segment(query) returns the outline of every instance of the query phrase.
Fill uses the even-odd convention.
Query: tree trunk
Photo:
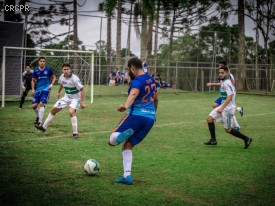
[[[146,61],[148,65],[151,65],[151,61],[150,63],[149,60],[152,54],[152,39],[153,29],[154,19],[152,18],[153,19],[149,19],[149,23],[147,35],[147,44]]]
[[[140,59],[143,61],[145,61],[147,56],[147,47],[146,49],[147,43],[147,16],[143,11],[142,14],[142,20],[141,37],[141,48]]]
[[[159,20],[160,4],[160,0],[158,0],[157,3],[157,8],[155,28],[154,47],[154,73],[156,76],[157,66],[157,60],[158,56],[157,52],[158,48],[158,36]]]
[[[120,70],[121,64],[121,23],[122,7],[122,0],[118,0],[117,7],[118,7],[117,10],[118,14],[117,12],[117,29],[116,46],[116,64],[117,68],[119,68]]]
[[[174,8],[173,15],[171,24],[171,28],[169,40],[169,52],[168,57],[167,70],[166,79],[167,77],[166,81],[171,84],[172,84],[170,74],[170,70],[172,58],[173,46],[173,39],[174,29],[175,29],[174,27],[176,18],[175,13],[176,12]]]
[[[244,13],[244,0],[238,0],[238,27],[239,37],[238,42],[239,46],[238,59],[238,82],[237,86],[238,86],[237,90],[242,91],[247,90],[246,83],[246,77],[245,58],[245,32]]]

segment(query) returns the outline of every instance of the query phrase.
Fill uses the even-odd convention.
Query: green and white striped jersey
[[[83,88],[83,85],[80,80],[79,77],[73,74],[68,78],[65,77],[63,73],[59,78],[59,79],[58,83],[63,85],[63,86],[65,90],[65,96],[75,99],[80,98],[80,89]]]
[[[225,79],[224,79],[221,85],[220,90],[220,95],[222,99],[222,103],[223,102],[226,100],[227,96],[228,96],[232,95],[232,99],[228,105],[227,104],[228,109],[231,109],[236,107],[235,101],[236,91],[235,93],[235,88],[232,84],[231,80],[227,78]]]

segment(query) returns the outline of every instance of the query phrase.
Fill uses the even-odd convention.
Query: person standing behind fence
[[[26,64],[25,69],[25,70],[22,75],[21,87],[22,87],[23,92],[21,98],[20,105],[19,103],[19,107],[21,110],[24,103],[25,99],[28,94],[29,90],[33,89],[32,88],[31,86],[32,76],[33,70],[31,70],[30,64]]]
[[[77,109],[82,109],[85,107],[84,102],[85,93],[84,88],[78,76],[75,75],[71,73],[71,69],[69,64],[63,64],[62,69],[63,73],[60,77],[58,83],[59,81],[60,86],[57,95],[58,99],[63,88],[65,89],[65,93],[64,97],[63,97],[57,101],[49,114],[43,125],[36,125],[36,128],[40,130],[41,132],[45,132],[51,122],[54,120],[55,116],[60,110],[69,106],[69,114],[70,114],[73,131],[73,137],[74,139],[78,138],[78,123],[77,119],[76,114]]]
[[[45,57],[39,57],[38,62],[39,66],[34,69],[32,76],[32,83],[31,81],[33,99],[32,102],[32,107],[34,111],[36,114],[36,119],[34,123],[36,127],[36,125],[40,125],[42,124],[43,116],[44,116],[45,104],[47,104],[48,99],[50,95],[51,88],[52,88],[56,80],[56,76],[54,74],[53,70],[48,66],[46,66]],[[36,85],[36,90],[35,87],[35,83]],[[39,110],[38,108],[39,105]]]

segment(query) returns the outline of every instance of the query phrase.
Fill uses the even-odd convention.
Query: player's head
[[[219,63],[219,68],[222,66],[227,66],[227,62],[224,60],[223,60],[219,61],[218,65]]]
[[[221,80],[224,80],[227,76],[228,78],[228,73],[229,71],[227,66],[223,66],[219,67],[219,76]]]
[[[142,63],[140,59],[136,58],[132,58],[128,61],[129,75],[132,80],[137,76],[140,71],[143,71]]]
[[[70,76],[71,75],[71,71],[70,64],[66,63],[65,62],[62,66],[62,71],[65,76]]]
[[[41,56],[40,58],[39,56],[38,63],[40,68],[44,68],[45,64],[45,57]]]
[[[28,72],[30,72],[31,68],[30,64],[27,63],[25,66],[25,70]]]

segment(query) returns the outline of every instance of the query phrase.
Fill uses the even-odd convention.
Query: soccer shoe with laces
[[[241,117],[244,115],[244,108],[242,106],[241,109],[239,113],[240,113]]]
[[[217,141],[215,139],[211,139],[208,141],[203,143],[206,145],[217,145]]]
[[[80,136],[76,133],[74,134],[73,135],[73,139],[76,139]]]
[[[129,128],[131,129],[128,129],[123,132],[119,134],[116,140],[118,144],[119,144],[127,140],[130,136],[134,134],[134,133],[133,129]]]
[[[42,124],[38,124],[40,123],[36,124],[35,123],[35,127],[43,133],[47,130],[43,128]]]
[[[244,149],[247,149],[250,145],[252,142],[252,138],[248,138],[245,142],[245,146]]]
[[[133,180],[131,175],[127,176],[125,179],[123,176],[118,178],[119,179],[115,180],[116,183],[120,183],[124,184],[129,185],[133,184]]]

